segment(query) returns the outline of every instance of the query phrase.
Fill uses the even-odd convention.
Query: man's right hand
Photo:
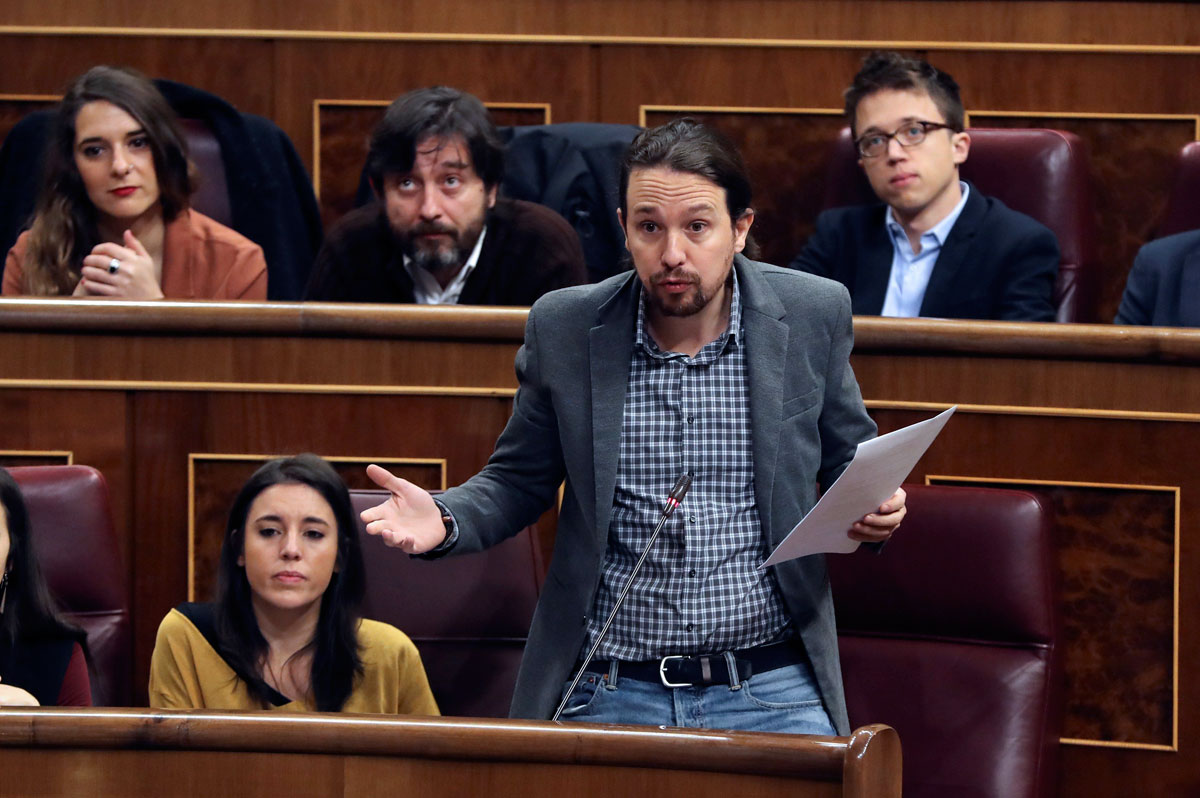
[[[392,494],[386,501],[361,513],[368,534],[381,536],[386,545],[399,548],[410,554],[419,554],[429,551],[443,542],[446,536],[446,529],[439,509],[428,492],[376,465],[372,464],[367,467],[366,473],[371,480]]]

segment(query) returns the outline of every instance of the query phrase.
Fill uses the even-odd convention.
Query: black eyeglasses
[[[924,141],[929,131],[941,129],[947,129],[959,132],[947,124],[925,121],[913,121],[906,124],[890,134],[879,132],[869,132],[854,141],[861,158],[874,158],[886,152],[891,139],[894,138],[905,148],[917,145]]]

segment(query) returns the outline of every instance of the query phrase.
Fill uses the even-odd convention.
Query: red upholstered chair
[[[983,193],[998,198],[1009,207],[1038,220],[1057,235],[1061,256],[1054,296],[1058,322],[1086,322],[1094,319],[1098,272],[1095,216],[1091,199],[1087,155],[1082,141],[1072,133],[1043,129],[1006,129],[970,128],[971,144],[968,160],[961,166],[960,175],[978,187]],[[843,128],[831,150],[824,201],[824,208],[879,202],[858,164],[849,129]]]
[[[96,706],[129,706],[131,699],[132,665],[132,640],[124,570],[119,554],[111,517],[107,486],[100,472],[87,466],[56,466],[16,467],[9,470],[20,486],[28,508],[35,551],[50,589],[70,622],[85,630],[93,666],[92,699]]]
[[[478,717],[507,717],[521,657],[544,575],[537,540],[531,527],[512,538],[481,553],[447,557],[433,561],[412,558],[397,549],[386,547],[378,537],[362,534],[367,580],[367,594],[364,617],[391,623],[409,635],[418,647],[435,697],[443,715]],[[389,495],[384,491],[356,490],[351,493],[356,512],[379,503]]]
[[[907,485],[909,516],[881,554],[865,550],[828,559],[839,628],[839,641],[851,727],[878,722],[896,727],[904,749],[904,795],[908,798],[971,796],[975,798],[1025,798],[1055,795],[1058,741],[1062,715],[1057,573],[1052,551],[1052,524],[1039,500],[1020,491]]]
[[[1200,228],[1200,142],[1191,142],[1183,147],[1180,153],[1176,176],[1163,221],[1157,232],[1156,237],[1161,237]]]
[[[228,185],[220,144],[209,125],[200,119],[180,118],[179,125],[187,142],[189,155],[199,177],[198,185],[190,200],[191,207],[222,224],[233,227],[233,220]]]

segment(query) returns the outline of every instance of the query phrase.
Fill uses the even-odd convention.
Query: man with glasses
[[[894,53],[872,53],[845,93],[845,109],[862,167],[882,205],[831,209],[818,218],[814,235],[791,267],[841,281],[851,292],[854,313],[866,315],[1054,321],[1052,295],[1060,255],[1055,237],[1047,227],[985,195],[959,177],[959,167],[968,157],[970,137],[964,130],[964,112],[958,86],[952,77],[929,64]]]

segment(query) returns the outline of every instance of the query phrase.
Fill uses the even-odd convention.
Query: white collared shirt
[[[403,258],[404,266],[413,280],[414,302],[420,304],[457,304],[469,276],[476,266],[486,234],[486,224],[482,230],[468,259],[453,279],[444,289],[432,274],[424,268],[415,265],[407,255]]]
[[[885,222],[894,253],[886,294],[881,315],[895,317],[917,317],[941,248],[965,206],[970,188],[965,182],[959,181],[962,197],[948,215],[922,235],[919,241],[921,248],[919,254],[914,252],[907,235],[889,207],[885,216]]]

